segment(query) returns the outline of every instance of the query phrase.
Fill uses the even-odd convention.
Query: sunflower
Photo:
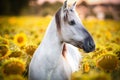
[[[10,55],[10,51],[7,45],[0,45],[0,60],[1,60],[9,56]]]
[[[21,75],[25,70],[25,68],[26,66],[24,61],[20,59],[16,58],[10,58],[6,60],[5,60],[2,64],[1,70],[3,75],[5,76],[8,75],[6,76],[11,75],[14,74],[12,75],[20,74]]]
[[[8,40],[0,36],[0,44],[8,45],[9,44]]]
[[[24,77],[23,77],[20,75],[11,75],[3,78],[5,79],[3,80],[25,80]]]
[[[93,70],[90,71],[90,72],[86,74],[87,73],[83,74],[83,73],[79,71],[80,72],[74,72],[72,75],[72,76],[71,80],[111,80],[111,76],[108,74],[104,72],[100,72]]]
[[[28,55],[33,56],[34,53],[37,48],[37,46],[35,45],[30,44],[25,46],[25,51]]]
[[[14,41],[17,45],[21,47],[25,45],[27,41],[27,37],[25,33],[18,33],[20,34],[16,34],[14,37]]]
[[[15,50],[10,52],[12,53],[8,56],[11,57],[16,57],[16,58],[21,56],[23,54],[21,50]]]
[[[86,64],[85,62],[83,66],[84,72],[89,72],[90,70],[90,66],[88,62],[86,62]]]
[[[116,69],[118,65],[118,60],[116,56],[112,54],[104,54],[106,55],[101,55],[96,61],[96,66],[101,69],[105,71],[112,71]]]

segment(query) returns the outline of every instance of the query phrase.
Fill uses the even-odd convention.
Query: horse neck
[[[53,18],[49,26],[48,27],[48,28],[42,42],[40,46],[40,48],[41,46],[43,50],[42,50],[40,54],[43,54],[51,63],[52,61],[54,65],[54,61],[55,63],[59,58],[61,54],[62,47],[62,43],[61,43],[59,38],[58,35],[57,29],[55,21],[55,18]]]

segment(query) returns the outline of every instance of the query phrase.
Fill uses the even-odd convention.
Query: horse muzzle
[[[95,44],[92,38],[93,37],[86,37],[88,38],[84,39],[84,41],[75,41],[75,45],[73,45],[79,48],[84,50],[82,51],[85,51],[87,53],[91,52],[95,50]]]
[[[84,40],[83,44],[82,49],[87,53],[91,52],[95,50],[95,44],[93,39],[91,38],[93,37],[88,37]]]

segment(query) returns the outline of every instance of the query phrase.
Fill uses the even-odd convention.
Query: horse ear
[[[76,1],[75,1],[72,6],[71,9],[75,9],[76,5]]]
[[[67,7],[67,0],[66,0],[63,5],[63,9],[64,11]]]

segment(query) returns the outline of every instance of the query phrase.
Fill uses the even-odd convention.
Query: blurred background
[[[28,80],[28,71],[29,64],[34,53],[34,52],[40,44],[44,36],[46,30],[52,18],[56,12],[63,4],[64,0],[0,0],[0,80]],[[120,80],[120,0],[68,0],[68,4],[70,5],[75,1],[77,1],[76,10],[79,16],[82,21],[84,26],[87,30],[92,36],[96,44],[96,48],[94,52],[87,54],[80,50],[81,54],[83,57],[82,61],[80,63],[80,69],[79,71],[72,74],[72,80]]]
[[[0,3],[0,15],[18,15],[16,16],[21,15],[36,15],[41,16],[54,15],[54,14],[59,7],[61,6],[64,1],[65,0],[16,0],[18,1],[14,0],[1,0]],[[101,19],[110,19],[119,20],[120,18],[120,0],[78,0],[77,6],[76,8],[79,14],[82,19],[96,18]],[[68,0],[71,1],[75,1],[73,0]]]

